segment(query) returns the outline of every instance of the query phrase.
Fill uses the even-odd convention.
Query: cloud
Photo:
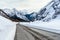
[[[38,9],[40,9],[50,2],[52,0],[4,0],[6,1],[2,0],[0,2],[0,8],[15,8],[19,10],[20,9],[30,9],[30,11]]]

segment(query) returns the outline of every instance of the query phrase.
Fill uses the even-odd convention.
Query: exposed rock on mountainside
[[[30,12],[25,11],[19,11],[15,9],[15,8],[11,10],[12,9],[3,9],[3,12],[11,18],[15,20],[24,21],[30,21],[41,20],[47,22],[45,21],[49,21],[53,19],[60,19],[60,0],[52,0],[50,3],[43,8],[38,12],[33,12],[29,14],[26,14]],[[1,11],[1,10],[0,9],[0,11]]]
[[[29,21],[26,19],[27,18],[19,14],[17,15],[15,14],[17,12],[15,11],[15,13],[11,14],[11,16],[8,13],[4,12],[2,9],[0,9],[0,15],[13,21],[15,21],[15,22],[22,21],[26,22]],[[14,15],[13,14],[14,14]],[[13,15],[13,16],[12,15]]]

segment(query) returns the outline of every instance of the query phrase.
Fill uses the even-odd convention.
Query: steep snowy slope
[[[3,9],[4,12],[7,13],[7,15],[11,16],[10,15],[13,16],[13,14],[11,13],[13,11],[9,9]],[[12,14],[12,15],[11,14]]]
[[[49,20],[54,19],[60,15],[60,1],[58,0],[52,0],[51,2],[40,11],[40,13],[37,14],[40,14],[41,17],[39,18],[43,17],[44,19],[41,20],[46,21],[51,21]],[[44,10],[45,10],[45,11],[44,12]],[[42,11],[43,12],[41,12],[41,11]]]
[[[27,18],[32,21],[32,20],[36,21],[34,20],[41,20],[47,22],[45,21],[49,21],[58,17],[59,14],[60,16],[60,1],[58,0],[52,0],[50,3],[43,8],[38,12],[37,11],[37,15],[35,12],[31,14],[26,14]],[[34,15],[35,13],[35,17]]]
[[[19,19],[21,21],[22,20],[29,21],[29,19],[25,16],[24,15],[25,12],[23,12],[19,11],[14,8],[12,9],[3,9],[3,10],[7,15],[13,19]]]
[[[0,40],[14,40],[15,33],[16,29],[16,23],[13,22],[1,16],[0,17]]]

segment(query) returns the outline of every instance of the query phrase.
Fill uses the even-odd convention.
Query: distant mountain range
[[[9,17],[15,20],[18,19],[20,22],[22,18],[23,21],[28,21],[26,22],[39,20],[46,22],[47,21],[49,21],[53,19],[60,19],[60,0],[52,0],[50,3],[43,8],[38,12],[33,12],[29,14],[28,13],[30,12],[24,11],[19,11],[14,8],[12,9],[2,9]]]

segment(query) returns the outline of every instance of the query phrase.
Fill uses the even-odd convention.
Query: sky
[[[1,9],[8,8],[10,9],[15,8],[18,10],[22,10],[25,9],[31,11],[35,11],[42,8],[48,4],[51,0],[0,0],[0,7]]]

